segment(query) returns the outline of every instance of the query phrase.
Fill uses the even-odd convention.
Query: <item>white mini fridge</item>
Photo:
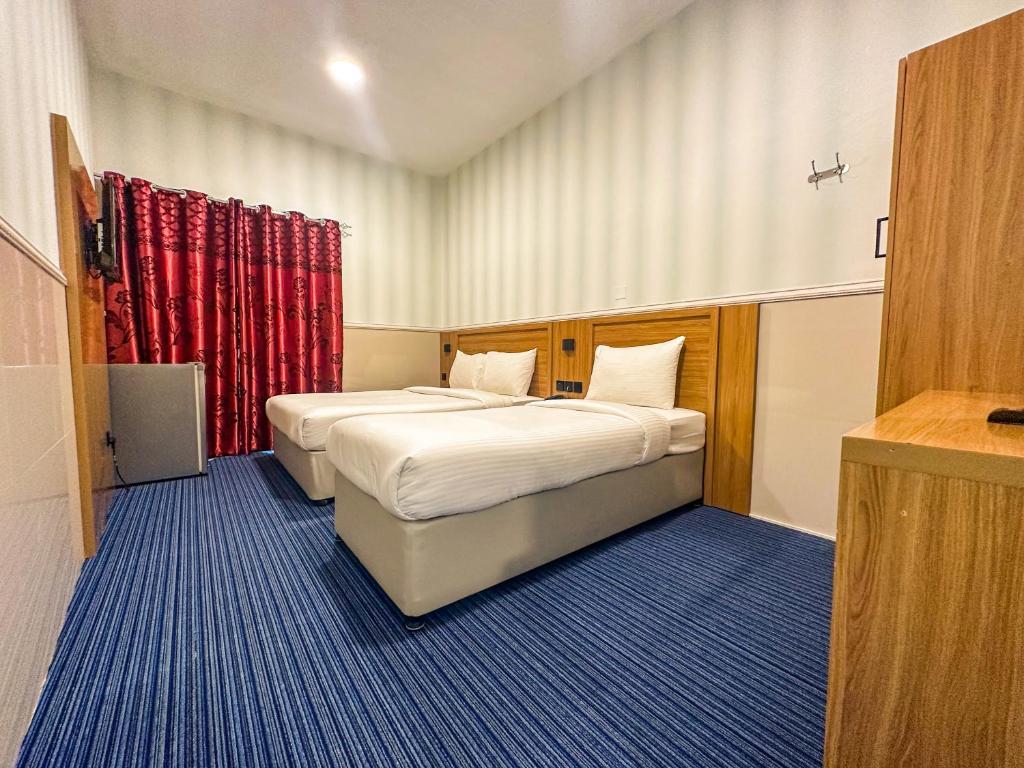
[[[207,466],[205,395],[205,366],[201,363],[182,364],[109,364],[111,419],[119,477],[115,478],[118,486],[201,474],[205,474]]]

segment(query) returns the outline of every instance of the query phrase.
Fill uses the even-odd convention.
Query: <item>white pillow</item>
[[[536,359],[536,348],[526,352],[518,353],[487,352],[481,380],[478,388],[490,392],[520,397],[527,394],[533,376]]]
[[[670,408],[674,407],[678,364],[685,337],[681,336],[666,342],[640,346],[618,348],[601,345],[596,348],[593,371],[586,399],[590,399],[661,408]]]
[[[449,384],[451,388],[470,389],[478,389],[485,361],[485,353],[470,355],[464,354],[458,349],[449,374]]]

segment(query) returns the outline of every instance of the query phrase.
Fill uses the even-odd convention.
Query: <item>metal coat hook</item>
[[[837,176],[842,184],[842,176],[849,171],[849,165],[841,162],[837,151],[835,155],[836,161],[836,166],[832,168],[819,172],[817,171],[815,161],[812,159],[811,163],[812,167],[812,174],[808,176],[808,183],[813,183],[818,190],[820,181]]]

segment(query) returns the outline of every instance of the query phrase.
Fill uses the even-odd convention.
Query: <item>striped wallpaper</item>
[[[55,217],[49,114],[55,112],[67,115],[85,158],[89,159],[90,145],[87,63],[72,0],[0,0],[0,214],[25,238],[55,264],[59,263]]]
[[[883,277],[883,262],[873,258],[876,218],[887,214],[897,63],[904,54],[1015,9],[1018,0],[919,0],[846,2],[814,0],[699,0],[552,104],[454,171],[448,178],[449,205],[445,324],[451,326],[805,288],[872,285]],[[831,179],[817,191],[806,181],[813,158],[821,169],[833,165],[836,150],[852,169],[843,184]]]
[[[346,323],[436,328],[440,322],[441,267],[445,248],[445,182],[337,147],[247,116],[104,71],[92,71],[92,108],[96,141],[93,166],[98,170],[115,170],[167,186],[192,188],[220,197],[238,196],[248,203],[265,203],[281,210],[297,210],[313,217],[338,218],[352,226],[352,236],[344,241]]]

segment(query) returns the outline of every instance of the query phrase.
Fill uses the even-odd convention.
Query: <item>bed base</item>
[[[335,468],[328,459],[325,451],[307,451],[296,444],[275,427],[273,431],[274,449],[274,456],[300,486],[310,500],[323,501],[333,497],[335,489],[334,478]]]
[[[339,473],[335,472],[335,530],[406,618],[407,624],[422,625],[421,617],[437,609],[701,498],[704,450],[688,454],[663,457],[653,463],[590,478],[570,486],[521,497],[480,511],[413,522],[396,517]]]

